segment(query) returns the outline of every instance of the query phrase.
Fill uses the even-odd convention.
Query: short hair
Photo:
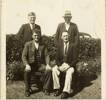
[[[62,36],[64,32],[68,33],[69,36],[69,34],[67,30],[65,31],[63,31],[61,36]]]
[[[33,29],[32,31],[32,35],[35,33],[39,35],[40,36],[41,36],[40,31],[39,29]]]
[[[35,16],[37,15],[33,12],[31,12],[27,14],[29,15],[27,16]]]

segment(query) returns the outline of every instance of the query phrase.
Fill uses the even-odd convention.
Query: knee
[[[58,68],[57,70],[57,66],[55,66],[52,68],[52,72],[57,72]]]
[[[72,74],[74,73],[74,68],[72,67],[68,69],[67,72],[67,73]]]
[[[51,74],[53,72],[51,71],[53,70],[49,69],[44,72],[47,74]]]
[[[24,73],[27,74],[31,73],[31,70],[25,70]]]

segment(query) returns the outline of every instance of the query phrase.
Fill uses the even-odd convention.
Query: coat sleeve
[[[39,25],[40,34],[40,36],[42,32],[41,31],[41,27]]]
[[[46,65],[50,63],[50,59],[47,48],[45,48],[45,59]]]
[[[28,63],[28,44],[26,43],[23,50],[22,55],[22,60],[24,65],[27,65]]]
[[[75,45],[78,46],[79,44],[79,31],[77,26],[76,24],[74,28],[75,38]]]
[[[78,52],[75,45],[73,45],[72,52],[72,59],[71,57],[72,61],[70,65],[70,66],[75,67],[77,62],[78,62]]]
[[[59,39],[60,33],[60,24],[59,24],[56,31],[55,40],[55,44],[57,44]]]
[[[16,37],[18,40],[22,39],[22,38],[24,34],[24,23],[20,28],[16,36]]]
[[[57,46],[56,59],[56,64],[59,66],[61,66],[62,62],[61,63],[61,59],[60,55],[61,57],[60,52],[60,47],[61,49],[60,45]]]

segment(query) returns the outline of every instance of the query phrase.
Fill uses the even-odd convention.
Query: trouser
[[[51,89],[52,75],[52,71],[51,70],[47,70],[43,69],[43,71],[35,70],[34,67],[33,69],[31,65],[31,71],[25,71],[24,74],[25,90],[25,91],[29,91],[29,90],[31,86],[31,78],[33,74],[31,73],[36,72],[42,72],[42,74],[40,78],[42,78],[43,86],[42,85],[43,89],[51,90],[49,89]]]
[[[73,72],[74,74],[74,69],[75,68],[71,67],[64,71],[65,73],[65,80],[63,90],[63,92],[71,93],[71,87],[72,77]],[[56,66],[52,69],[53,83],[53,88],[56,89],[60,89],[60,80],[59,82],[60,76],[59,78],[61,71],[58,70],[58,66]]]

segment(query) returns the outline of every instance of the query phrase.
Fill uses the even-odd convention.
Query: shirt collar
[[[69,45],[69,42],[65,43],[64,41],[64,45],[67,45],[65,44]]]
[[[34,41],[34,44],[37,50],[39,47],[39,43],[38,43]]]
[[[70,25],[70,23],[66,23],[65,21],[65,25]]]

